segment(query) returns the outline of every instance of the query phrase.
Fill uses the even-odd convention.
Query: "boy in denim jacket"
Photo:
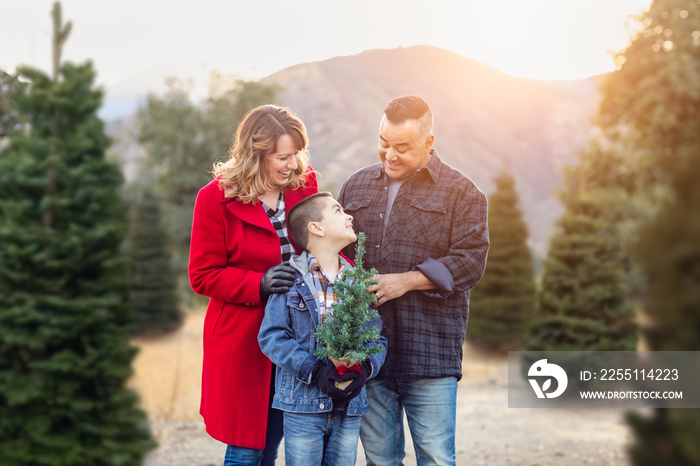
[[[377,375],[386,355],[387,342],[384,337],[370,344],[379,346],[384,350],[372,356],[361,365],[361,372],[351,371],[341,377],[330,360],[319,359],[313,355],[317,345],[315,337],[316,328],[332,311],[331,304],[337,302],[331,285],[350,264],[339,255],[339,251],[356,240],[352,225],[352,216],[345,214],[339,203],[327,192],[313,195],[301,201],[290,210],[288,217],[289,233],[294,243],[306,250],[301,255],[293,256],[290,263],[295,270],[294,283],[287,293],[272,295],[269,299],[258,337],[261,349],[277,367],[274,397],[272,407],[284,411],[285,456],[287,465],[355,465],[361,416],[369,411],[364,385],[367,380]],[[350,385],[343,390],[336,387],[334,382],[351,380]],[[381,329],[381,318],[368,323]]]

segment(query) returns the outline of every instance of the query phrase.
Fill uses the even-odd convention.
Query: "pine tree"
[[[638,262],[632,251],[632,246],[638,239],[640,225],[646,220],[652,218],[657,208],[658,200],[666,196],[665,191],[653,182],[650,175],[641,169],[640,154],[632,150],[624,144],[594,137],[589,143],[588,147],[580,153],[578,163],[565,169],[562,186],[559,195],[561,199],[576,199],[583,186],[590,200],[598,204],[601,210],[604,227],[600,234],[609,242],[607,246],[622,269],[626,295],[631,301],[639,300],[646,290],[646,282]]]
[[[96,114],[103,93],[92,88],[95,74],[91,62],[82,65],[62,64],[53,79],[37,69],[20,68],[17,72],[29,82],[26,91],[12,97],[18,113],[28,121],[27,131],[13,131],[9,145],[0,155],[0,445],[0,465],[136,465],[151,446],[145,415],[136,408],[137,397],[125,387],[135,349],[128,344],[131,315],[127,297],[128,277],[127,261],[119,251],[125,229],[124,206],[117,193],[122,179],[118,168],[104,159],[109,141]],[[57,31],[55,44],[63,44],[69,29],[61,24],[59,3],[54,4],[54,16]]]
[[[2,140],[10,134],[11,130],[17,126],[20,122],[16,111],[10,97],[13,94],[21,91],[23,84],[17,77],[6,72],[0,68],[0,144],[2,144]]]
[[[367,343],[375,341],[379,338],[380,333],[377,327],[365,325],[380,315],[373,306],[376,300],[374,294],[366,292],[367,288],[378,281],[372,277],[378,272],[374,269],[367,271],[363,269],[365,234],[361,232],[358,236],[358,242],[355,259],[356,263],[351,269],[344,269],[340,279],[334,283],[334,289],[339,303],[332,305],[332,314],[317,328],[316,337],[317,341],[324,346],[317,349],[315,355],[319,357],[327,357],[336,361],[342,360],[346,366],[360,364],[370,356],[383,350],[377,346],[367,346]]]
[[[575,198],[567,200],[565,212],[558,222],[558,230],[551,240],[548,256],[545,261],[537,317],[533,320],[526,346],[527,351],[633,351],[636,347],[634,316],[632,307],[625,297],[621,266],[616,259],[617,254],[609,248],[612,243],[605,238],[605,219],[599,202],[583,193]]]
[[[469,330],[467,340],[471,343],[489,350],[514,350],[521,346],[529,323],[534,313],[536,298],[533,264],[530,250],[526,243],[528,232],[518,205],[518,195],[515,189],[515,181],[510,173],[505,172],[495,178],[496,190],[489,198],[489,211],[488,216],[490,244],[488,261],[484,276],[471,293]]]
[[[601,87],[601,104],[597,122],[609,139],[626,141],[626,152],[636,155],[629,172],[631,179],[649,180],[643,191],[659,190],[666,195],[658,198],[651,212],[657,215],[640,226],[635,252],[646,278],[643,312],[652,325],[644,331],[649,349],[659,351],[700,351],[700,259],[698,248],[700,233],[699,193],[700,179],[700,81],[697,77],[700,69],[700,3],[690,0],[653,0],[648,11],[636,18],[640,26],[628,46],[616,56],[618,69],[605,78]],[[631,414],[629,420],[636,437],[631,450],[632,463],[639,465],[700,465],[700,409],[656,409],[650,417]]]
[[[132,208],[130,223],[127,238],[127,253],[131,259],[132,277],[129,295],[134,312],[134,320],[135,332],[141,334],[166,332],[172,330],[181,324],[183,316],[178,304],[175,278],[171,263],[171,256],[168,249],[168,236],[162,227],[159,202],[151,190],[147,189]]]
[[[700,241],[700,210],[700,141],[697,141],[668,168],[674,181],[674,200],[666,206],[658,217],[644,228],[637,249],[644,268],[649,278],[649,292],[644,311],[652,324],[644,331],[650,351],[700,351]],[[628,418],[637,438],[631,449],[632,463],[638,465],[655,465],[659,464],[700,465],[700,409],[656,409],[651,417],[631,413]],[[700,120],[695,126],[700,135]]]

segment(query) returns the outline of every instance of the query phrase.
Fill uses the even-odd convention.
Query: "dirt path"
[[[458,465],[628,465],[625,449],[630,440],[630,432],[624,423],[622,410],[564,409],[509,409],[507,397],[507,358],[488,357],[466,349],[464,360],[464,377],[460,383],[458,392],[456,448]],[[148,412],[154,437],[159,444],[159,448],[149,454],[144,464],[150,466],[221,465],[226,446],[208,437],[197,411],[199,402],[199,386],[201,374],[201,335],[203,312],[190,313],[180,332],[163,338],[134,341],[141,349],[134,365],[136,373],[131,385],[141,394],[143,408]],[[410,435],[407,444],[406,465],[416,465]],[[360,444],[357,465],[364,465],[364,455]],[[283,449],[277,464],[283,464]]]

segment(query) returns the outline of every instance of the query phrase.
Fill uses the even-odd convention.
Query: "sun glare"
[[[456,52],[477,59],[513,76],[546,79],[581,79],[596,74],[614,70],[614,63],[611,52],[624,48],[629,40],[625,24],[630,15],[637,14],[647,8],[651,0],[618,0],[611,2],[600,0],[575,1],[549,0],[490,0],[478,2],[463,2],[460,7],[452,6],[454,32],[450,34],[448,48]]]

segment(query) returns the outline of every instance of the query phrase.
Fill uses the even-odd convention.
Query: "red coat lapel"
[[[223,198],[223,190],[222,193],[223,202],[227,202],[226,207],[231,213],[245,222],[250,224],[270,231],[274,233],[274,229],[265,211],[260,202],[246,204],[235,199],[227,199]]]

